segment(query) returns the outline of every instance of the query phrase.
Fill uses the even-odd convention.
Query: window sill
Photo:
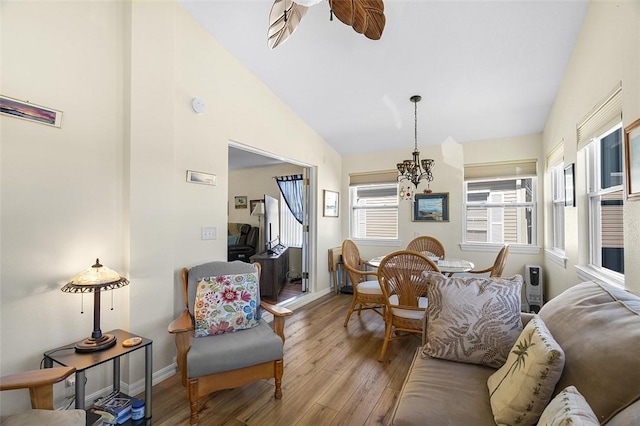
[[[609,272],[603,268],[596,267],[591,265],[581,265],[576,267],[577,274],[580,279],[587,281],[598,281],[618,287],[624,290],[625,288],[624,275],[613,272]]]
[[[564,251],[557,250],[555,249],[545,249],[545,253],[547,258],[551,261],[559,265],[563,268],[566,269],[567,258]]]
[[[370,246],[383,246],[400,247],[401,243],[400,239],[360,239],[351,237],[352,241],[359,245],[365,246],[369,245]]]
[[[500,250],[504,245],[500,243],[461,243],[460,247],[462,251],[490,252],[496,252]],[[536,246],[525,245],[519,244],[509,244],[509,254],[540,254],[540,247]]]

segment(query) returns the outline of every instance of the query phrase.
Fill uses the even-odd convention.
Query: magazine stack
[[[113,392],[96,400],[93,407],[94,412],[102,417],[103,424],[108,425],[118,425],[123,423],[130,419],[132,414],[131,412],[133,399],[125,395],[118,392]]]

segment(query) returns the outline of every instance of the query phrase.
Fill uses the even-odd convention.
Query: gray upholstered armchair
[[[177,348],[177,363],[182,375],[182,383],[185,387],[190,404],[190,424],[198,424],[198,399],[220,389],[235,388],[260,379],[275,378],[275,399],[282,398],[281,381],[283,373],[284,317],[293,314],[290,310],[259,301],[259,285],[260,265],[236,262],[212,262],[181,270],[185,308],[182,314],[169,325],[168,331],[174,335]],[[230,312],[231,320],[207,324],[203,313],[213,312],[222,306],[219,312]],[[273,330],[260,316],[260,307],[274,315]],[[221,301],[225,297],[241,305],[230,305],[225,309]],[[248,325],[246,329],[233,329],[238,326]],[[232,312],[238,306],[242,307],[236,313]]]

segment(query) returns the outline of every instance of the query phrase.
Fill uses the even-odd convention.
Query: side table
[[[142,348],[145,348],[145,419],[151,418],[152,412],[152,340],[122,330],[116,329],[107,333],[116,336],[117,341],[116,345],[101,351],[86,353],[75,352],[73,343],[56,348],[44,353],[44,368],[52,368],[54,362],[63,366],[76,367],[75,398],[75,408],[85,410],[85,372],[89,369],[109,361],[113,361],[113,391],[119,391],[120,385],[120,358]],[[142,343],[132,347],[123,347],[122,342],[131,337],[141,337]]]

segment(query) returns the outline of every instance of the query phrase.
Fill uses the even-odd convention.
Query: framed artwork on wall
[[[323,216],[328,217],[339,217],[339,193],[334,191],[327,190],[323,190]]]
[[[187,171],[186,181],[190,183],[202,184],[216,186],[216,175],[207,173],[188,170]]]
[[[248,205],[247,204],[247,196],[236,196],[234,197],[235,201],[235,208],[238,209],[247,209]]]
[[[442,222],[449,222],[448,201],[448,197],[449,193],[430,193],[428,194],[415,194],[412,222],[413,221]]]
[[[575,177],[574,162],[565,167],[564,172],[565,186],[565,206],[575,207]]]
[[[0,113],[8,116],[51,126],[61,128],[63,115],[62,111],[34,104],[27,101],[23,101],[2,95],[0,95]]]
[[[625,154],[626,176],[626,183],[625,187],[626,193],[626,198],[629,200],[640,200],[640,117],[625,129]]]

